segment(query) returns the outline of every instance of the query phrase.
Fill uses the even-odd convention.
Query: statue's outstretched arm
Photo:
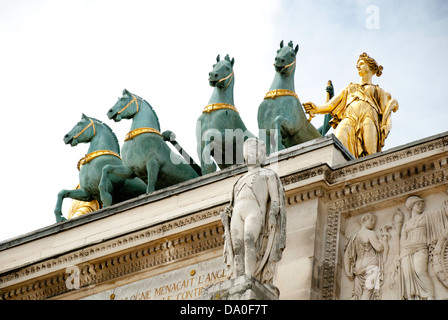
[[[306,113],[325,114],[331,113],[336,107],[343,99],[345,95],[345,90],[342,90],[339,94],[335,96],[327,102],[320,106],[318,106],[312,102],[307,102],[302,104],[306,112]]]

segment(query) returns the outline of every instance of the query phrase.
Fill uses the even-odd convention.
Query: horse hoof
[[[204,166],[202,168],[202,175],[208,174],[216,171],[217,168],[215,164],[213,163],[211,164],[204,164]]]
[[[56,220],[57,224],[59,222],[67,221],[67,219],[61,215],[56,215]]]
[[[110,194],[106,194],[108,195],[101,196],[101,200],[102,204],[103,207],[107,207],[111,205],[112,203],[112,196]]]

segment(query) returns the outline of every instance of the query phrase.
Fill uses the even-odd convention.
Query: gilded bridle
[[[131,105],[135,102],[136,106],[136,112],[138,112],[139,111],[139,107],[137,98],[133,95],[132,94],[133,99],[124,107],[116,113],[119,114],[120,114],[124,111]]]
[[[90,123],[85,127],[76,135],[72,138],[74,139],[78,138],[81,134],[85,132],[88,128],[92,126],[93,128],[93,134],[94,132],[93,136],[97,135],[96,134],[96,131],[94,123],[90,118],[89,121],[90,119]]]
[[[229,86],[233,79],[234,72],[232,71],[229,75],[217,81],[217,83],[223,82],[224,81],[230,78],[231,78],[229,82],[226,87],[227,88]]]
[[[283,69],[285,69],[295,65],[296,61],[296,58],[293,62],[287,65],[283,66],[282,70]],[[288,72],[289,76],[291,74],[294,69],[295,68],[291,68],[291,71]],[[275,63],[274,66],[276,67]]]

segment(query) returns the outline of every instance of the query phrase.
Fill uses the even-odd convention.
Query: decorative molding
[[[334,300],[336,297],[335,286],[337,258],[338,235],[339,233],[340,215],[335,209],[331,209],[327,217],[327,222],[325,240],[325,248],[323,266],[322,296],[322,300]]]
[[[358,159],[352,164],[346,165],[344,164],[342,168],[337,169],[333,171],[329,180],[331,183],[335,183],[341,178],[371,169],[386,165],[389,165],[400,160],[420,155],[424,153],[435,151],[437,149],[441,149],[448,146],[448,136],[443,136],[440,138],[429,141],[413,146],[395,151],[391,150],[373,155],[365,158]],[[448,150],[440,150],[444,152]],[[446,166],[446,161],[444,163]]]
[[[331,171],[330,167],[326,164],[324,164],[308,169],[299,171],[280,178],[284,186],[285,185],[289,185],[298,182],[321,176],[323,179],[328,180],[328,175]]]
[[[372,203],[419,189],[447,182],[448,168],[448,156],[445,149],[439,152],[437,159],[425,160],[421,159],[419,164],[410,162],[411,166],[405,165],[406,169],[402,169],[402,171],[390,172],[393,167],[393,163],[414,156],[444,148],[448,146],[448,137],[442,137],[435,140],[426,142],[406,149],[381,153],[368,157],[355,160],[338,167],[332,168],[325,164],[290,174],[281,178],[282,182],[285,186],[320,176],[327,187],[318,186],[311,191],[309,187],[303,194],[288,195],[288,203],[291,204],[310,199],[316,196],[320,197],[325,196],[326,201],[335,202],[341,213],[356,210]],[[356,182],[347,184],[347,179],[356,174]],[[371,169],[375,169],[376,173],[373,177]],[[388,173],[378,173],[382,171]]]
[[[353,212],[378,202],[408,194],[408,193],[437,186],[446,184],[448,181],[448,171],[444,168],[436,169],[436,166],[429,164],[427,169],[419,171],[419,167],[415,167],[403,173],[382,175],[359,182],[351,184],[346,184],[331,192],[328,192],[331,205],[338,208],[339,212],[343,213],[348,216]]]
[[[173,263],[190,257],[194,255],[206,252],[223,246],[223,229],[218,221],[207,227],[196,231],[190,234],[170,239],[160,239],[149,244],[143,247],[99,260],[76,265],[80,270],[80,289],[86,288],[93,285],[97,285],[142,271],[154,269],[163,264]],[[7,300],[12,299],[29,300],[40,299],[48,299],[72,291],[66,287],[66,281],[69,275],[65,270],[59,270],[57,274],[53,274],[30,284],[21,284],[16,287],[5,289],[0,295],[0,299]]]
[[[225,206],[219,206],[208,210],[188,215],[107,241],[83,249],[77,250],[53,259],[46,260],[7,274],[0,278],[0,284],[5,284],[6,288],[0,289],[0,299],[45,299],[70,291],[66,288],[65,281],[68,276],[65,272],[66,264],[75,265],[81,268],[81,287],[101,283],[142,270],[152,268],[161,264],[173,262],[187,258],[198,253],[213,249],[223,245],[222,235],[223,231],[220,219],[215,219]],[[182,232],[170,237],[164,235],[169,231],[193,224],[194,222],[210,220],[208,224],[203,224],[200,228],[188,233]],[[27,278],[34,274],[36,279],[42,270],[47,276],[40,280],[31,284],[27,283]],[[6,283],[21,278],[25,279],[22,283],[8,287]],[[87,257],[97,261],[93,265],[83,262]],[[106,259],[100,259],[106,255],[113,256]],[[138,248],[129,252],[125,251],[131,248]]]

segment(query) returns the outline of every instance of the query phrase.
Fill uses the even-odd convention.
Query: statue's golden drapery
[[[71,219],[85,214],[88,213],[101,209],[101,207],[100,203],[96,200],[95,200],[88,202],[73,199],[69,209],[68,212],[67,219]],[[80,189],[79,183],[75,189]]]
[[[383,90],[377,85],[352,83],[337,96],[329,102],[333,110],[331,114],[334,118],[329,122],[335,130],[335,135],[348,149],[356,158],[381,151],[387,136],[391,128],[391,120],[390,116],[391,110],[397,111],[398,105],[395,99],[391,99],[391,95]]]
[[[365,52],[358,58],[357,67],[361,79],[360,83],[351,83],[337,95],[325,104],[319,107],[311,102],[303,104],[306,111],[309,113],[331,114],[333,118],[330,123],[335,130],[335,135],[347,148],[353,155],[357,158],[381,151],[392,125],[390,116],[392,111],[396,112],[398,109],[398,102],[392,98],[390,94],[382,89],[377,85],[371,83],[372,76],[376,74],[379,77],[382,73],[382,66],[379,66],[374,59],[370,58]]]

